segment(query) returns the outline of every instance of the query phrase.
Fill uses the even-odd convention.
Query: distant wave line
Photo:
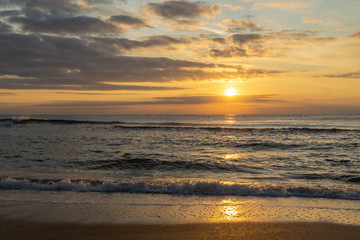
[[[113,121],[102,121],[80,120],[49,119],[37,118],[8,118],[6,119],[0,119],[0,123],[2,122],[16,124],[62,124],[67,125],[78,124],[101,125],[112,125],[116,128],[131,129],[188,129],[195,130],[193,129],[206,130],[222,130],[251,132],[252,131],[273,131],[280,132],[278,131],[291,132],[327,132],[331,133],[342,132],[360,132],[360,129],[352,128],[328,128],[306,127],[251,127],[233,126],[208,124],[194,123],[166,122],[160,122],[156,123],[152,122],[135,122]]]

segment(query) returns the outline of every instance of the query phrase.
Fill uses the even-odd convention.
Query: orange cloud
[[[244,9],[244,7],[240,6],[238,6],[230,4],[223,4],[224,7],[228,7],[230,10],[235,11],[239,11]]]
[[[309,4],[305,2],[293,2],[287,1],[283,2],[277,1],[270,1],[272,2],[264,3],[256,3],[254,4],[252,9],[258,9],[262,7],[274,8],[281,9],[292,9],[305,8],[309,7]]]
[[[306,17],[305,19],[304,17],[302,23],[311,24],[322,24],[322,21],[316,18],[312,17]]]

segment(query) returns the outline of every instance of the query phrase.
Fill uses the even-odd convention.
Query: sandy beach
[[[312,239],[321,240],[341,239],[351,240],[360,239],[359,210],[358,201],[351,201],[323,199],[279,198],[260,199],[251,197],[247,198],[231,198],[197,197],[193,196],[185,197],[164,195],[126,194],[117,195],[105,194],[63,193],[39,192],[35,193],[27,192],[28,201],[14,201],[16,197],[21,198],[23,194],[14,192],[10,193],[3,192],[0,196],[14,199],[10,201],[0,200],[0,239],[124,239],[128,240],[135,239],[240,239],[244,240],[249,239],[286,239],[301,240]],[[92,203],[79,202],[86,197],[97,201]],[[36,198],[42,199],[42,202],[36,201]]]
[[[174,224],[149,225],[139,224],[88,224],[54,223],[47,223],[31,222],[15,220],[0,220],[0,238],[3,239],[73,239],[140,239],[156,240],[165,239],[240,239],[244,240],[251,239],[270,239],[274,240],[279,239],[295,240],[314,239],[318,240],[355,239],[360,239],[360,226],[345,225],[325,223],[293,223],[250,222],[230,223]]]

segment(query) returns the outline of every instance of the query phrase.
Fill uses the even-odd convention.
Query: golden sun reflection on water
[[[239,205],[237,203],[230,199],[226,199],[228,200],[223,200],[221,203],[223,206],[219,209],[221,213],[226,220],[238,220],[238,218],[242,215],[241,213],[241,209]]]
[[[229,153],[227,154],[223,157],[227,160],[236,160],[240,159],[246,155],[243,153]]]
[[[225,206],[224,209],[224,213],[226,218],[228,219],[232,219],[236,216],[238,212],[235,206]]]
[[[232,124],[236,123],[235,117],[237,116],[235,115],[230,115],[232,114],[225,116],[225,121],[224,122],[228,124]]]
[[[237,154],[226,154],[225,158],[228,159],[232,159],[236,158]]]

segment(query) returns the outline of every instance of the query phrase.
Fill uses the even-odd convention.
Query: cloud
[[[12,6],[12,7],[17,6],[21,7],[21,11],[28,14],[38,12],[46,12],[52,15],[67,15],[84,10],[92,8],[82,1],[68,0],[25,0],[27,1],[21,0],[3,0],[0,4],[0,6],[3,6],[7,7]]]
[[[263,56],[267,51],[265,37],[263,34],[245,33],[239,33],[237,34],[232,34],[224,38],[214,38],[210,36],[203,35],[200,41],[202,41],[203,44],[207,42],[209,46],[205,49],[204,47],[204,55],[219,58],[245,57]]]
[[[34,19],[27,17],[17,17],[11,18],[11,22],[19,24],[22,29],[26,31],[46,33],[66,33],[70,34],[79,33],[98,33],[115,32],[119,32],[122,30],[109,23],[105,22],[100,19],[92,17],[83,16],[73,17],[56,17],[48,15],[44,15],[40,18]]]
[[[335,38],[329,37],[315,37],[313,36],[319,33],[324,31],[322,30],[312,30],[314,31],[309,30],[303,31],[299,31],[294,29],[292,30],[283,30],[279,32],[275,32],[269,31],[267,32],[267,36],[276,39],[289,43],[291,42],[298,43],[304,43],[311,44],[322,43],[331,42],[335,40]]]
[[[324,22],[316,18],[312,17],[305,17],[307,18],[303,18],[302,23],[311,24],[316,24],[318,25],[323,23]]]
[[[261,29],[255,22],[251,21],[238,21],[230,19],[226,19],[222,21],[223,23],[227,24],[225,31],[230,32],[243,32],[248,30],[253,32],[256,31],[260,31]]]
[[[244,78],[254,77],[258,77],[272,75],[276,75],[281,74],[287,72],[285,71],[274,70],[258,69],[247,69],[245,75],[244,73]]]
[[[22,12],[17,10],[7,10],[3,11],[0,11],[0,17],[11,17],[18,16],[22,14]]]
[[[183,88],[169,87],[144,86],[138,85],[124,85],[101,83],[79,83],[75,81],[73,83],[69,82],[60,82],[60,78],[58,83],[42,81],[43,80],[33,80],[29,81],[28,79],[0,79],[0,89],[18,89],[25,90],[65,90],[88,91],[149,91],[153,91],[176,90],[183,90]]]
[[[305,8],[309,7],[309,4],[306,2],[285,1],[284,2],[276,1],[275,1],[271,1],[267,3],[254,3],[252,9],[256,10],[263,7],[270,8],[278,9],[282,9],[286,10],[293,9]]]
[[[199,25],[207,25],[208,23],[204,21],[195,20],[187,19],[166,19],[165,22],[165,24],[170,25],[192,25],[190,26]]]
[[[261,34],[233,34],[228,37],[229,41],[230,40],[234,43],[236,44],[243,45],[250,42],[257,42],[263,39],[263,35]]]
[[[360,32],[357,32],[349,36],[351,38],[360,39]]]
[[[273,97],[273,95],[240,95],[234,96],[230,98],[227,97],[222,95],[217,95],[213,96],[192,96],[170,97],[160,97],[154,98],[157,100],[152,103],[159,104],[201,104],[222,103],[226,103],[233,102],[231,103],[258,102],[262,102],[273,101],[269,98]]]
[[[206,96],[191,96],[169,97],[156,97],[148,101],[57,101],[51,102],[35,105],[32,107],[97,107],[121,106],[148,105],[193,105],[202,104],[225,103],[248,103],[271,102],[279,102],[279,100],[271,99],[276,95],[258,95],[238,96],[234,96],[230,98],[220,95],[210,96],[204,95]]]
[[[150,27],[150,25],[148,25],[149,20],[145,19],[141,19],[136,17],[125,15],[114,15],[109,18],[109,20],[110,22],[121,27],[125,27],[138,28]]]
[[[244,9],[244,7],[230,4],[223,4],[223,6],[228,8],[233,11],[239,11]]]
[[[360,71],[354,71],[356,72],[351,72],[339,74],[332,74],[320,76],[316,76],[314,77],[318,77],[335,78],[360,78]]]
[[[9,25],[2,22],[0,22],[0,33],[10,32],[12,29],[13,28]]]
[[[327,37],[315,37],[318,33],[323,32],[322,30],[304,31],[300,31],[295,29],[291,30],[275,31],[262,29],[255,23],[251,21],[238,21],[227,19],[221,23],[227,23],[229,28],[233,26],[239,31],[261,31],[261,33],[233,33],[224,38],[219,37],[215,38],[210,35],[199,35],[203,44],[208,43],[207,48],[203,50],[205,56],[209,56],[217,58],[248,57],[246,58],[257,57],[279,57],[284,58],[289,51],[297,47],[301,44],[318,45],[335,41],[335,38]]]
[[[11,78],[3,77],[0,81],[0,89],[46,89],[87,90],[119,90],[124,89],[131,90],[165,90],[174,88],[159,88],[128,86],[119,86],[114,83],[165,82],[176,81],[230,79],[239,77],[236,66],[226,66],[235,70],[231,72],[216,72],[217,67],[225,67],[224,65],[209,63],[203,63],[194,61],[176,60],[165,58],[118,56],[102,49],[98,42],[89,43],[87,39],[83,40],[75,38],[38,35],[26,35],[10,34],[0,34],[0,76],[16,76]],[[142,42],[142,46],[170,42],[178,42],[179,40],[167,37],[151,37]]]
[[[17,95],[15,93],[7,92],[0,92],[0,95]]]
[[[208,53],[212,57],[230,58],[233,57],[244,57],[248,56],[246,49],[239,47],[229,46],[231,47],[225,47],[218,49],[220,48],[214,48],[210,49]]]
[[[87,2],[89,4],[108,4],[114,2],[114,0],[85,0],[85,2]],[[128,1],[126,0],[116,0],[119,2],[125,3]]]
[[[131,51],[135,49],[142,48],[151,48],[156,47],[165,48],[171,50],[172,46],[177,45],[181,45],[190,44],[189,40],[182,38],[176,38],[169,36],[150,36],[148,37],[144,37],[143,40],[132,40],[125,38],[95,38],[95,37],[88,39],[93,43],[89,46],[100,50],[111,52],[119,52],[119,53]]]
[[[69,91],[65,91],[67,92],[54,92],[57,94],[64,94],[69,95],[67,94],[82,95],[98,95],[102,96],[102,95],[106,96],[119,95],[124,95],[124,94],[112,93],[101,93],[89,92],[85,92],[71,91],[73,92]],[[126,95],[130,95],[128,94],[126,94]]]
[[[203,26],[208,24],[208,22],[204,21],[189,19],[163,19],[165,25],[171,26],[171,29],[169,30],[182,30],[195,31],[204,30]]]
[[[147,13],[154,16],[158,16],[162,17],[166,19],[187,18],[214,18],[217,14],[221,13],[221,9],[219,5],[215,4],[208,4],[201,1],[191,2],[183,0],[175,0],[173,1],[165,1],[162,3],[157,3],[151,2],[147,4],[142,7]]]
[[[81,1],[67,0],[29,0],[25,1],[17,0],[16,2],[21,4],[19,5],[25,5],[26,8],[35,8],[51,10],[54,14],[54,11],[58,10],[67,11],[77,11],[81,9],[87,8],[85,3]]]
[[[208,38],[205,36],[204,40],[207,41],[212,42],[210,43],[215,43],[219,45],[222,45],[226,43],[226,38],[220,37],[212,37]]]
[[[65,0],[29,0],[27,1],[14,1],[13,4],[20,6],[20,9],[5,12],[4,14],[8,16],[8,21],[19,25],[19,27],[25,31],[41,33],[72,34],[97,33],[109,33],[125,31],[112,24],[99,18],[87,15],[92,8],[83,1]]]

